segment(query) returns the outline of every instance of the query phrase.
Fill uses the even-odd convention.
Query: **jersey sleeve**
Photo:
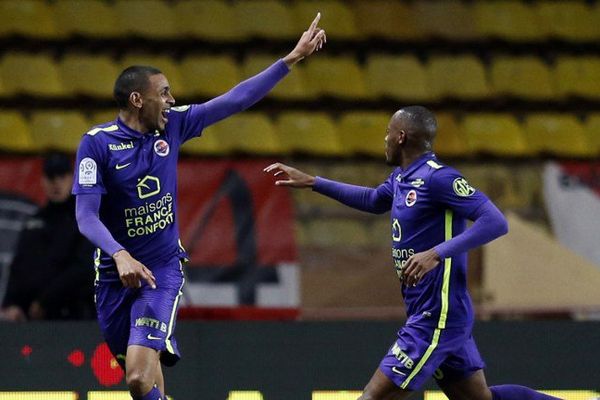
[[[204,104],[194,104],[192,105],[188,105],[173,107],[170,109],[169,116],[169,121],[166,129],[171,135],[175,135],[181,144],[193,138],[200,136],[205,127],[206,111],[205,113],[206,108]]]
[[[76,195],[81,194],[106,194],[106,190],[103,177],[105,161],[105,154],[102,153],[100,144],[97,138],[92,135],[84,134],[82,138],[77,152],[72,194]]]
[[[472,216],[480,206],[489,200],[487,196],[482,192],[471,186],[465,178],[457,171],[447,166],[433,172],[430,179],[430,189],[435,202],[451,209],[458,215],[471,220]]]

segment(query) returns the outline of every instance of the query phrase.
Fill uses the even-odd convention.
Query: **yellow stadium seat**
[[[12,111],[2,111],[0,114],[0,150],[10,152],[28,152],[36,150],[36,144],[32,138],[29,126],[23,115],[18,112]]]
[[[462,122],[461,129],[466,136],[467,142],[472,152],[478,154],[500,156],[526,156],[532,154],[521,127],[513,115],[501,114],[485,114],[471,114],[466,116]]]
[[[227,149],[221,147],[221,145],[218,140],[218,136],[219,134],[217,125],[212,125],[204,130],[201,137],[192,139],[185,142],[181,148],[181,151],[186,154],[198,156],[223,156],[227,154]]]
[[[367,91],[364,73],[354,58],[343,56],[335,57],[320,55],[306,64],[306,77],[310,88],[321,95],[347,99],[364,99],[373,96]]]
[[[295,28],[297,32],[302,32],[307,29],[309,25],[316,16],[318,11],[321,13],[322,18],[319,24],[326,32],[329,40],[354,39],[358,37],[358,30],[350,7],[340,0],[303,0],[294,2],[293,13],[295,17]]]
[[[385,141],[386,131],[390,118],[390,114],[382,112],[359,112],[348,112],[339,119],[338,130],[342,145],[348,153],[368,155],[383,158],[385,154]]]
[[[477,57],[470,55],[462,56],[440,56],[431,59],[427,67],[429,86],[431,91],[435,92],[437,98],[444,98],[473,100],[489,98],[492,92],[486,79],[486,72],[482,63]]]
[[[594,20],[594,15],[590,6],[586,5],[584,1],[571,1],[567,2],[547,1],[548,0],[534,3],[541,22],[545,27],[550,36],[560,39],[575,41],[590,41],[600,38],[600,30],[598,26],[598,21]]]
[[[436,116],[438,127],[436,137],[434,141],[433,148],[436,154],[442,157],[464,157],[470,155],[471,151],[455,117],[451,114],[447,113],[438,113]]]
[[[417,58],[411,55],[394,56],[392,55],[373,55],[368,58],[365,71],[366,80],[369,92],[379,97],[388,97],[395,100],[416,101],[427,101],[433,99],[433,93],[429,88],[426,68],[421,64]]]
[[[79,54],[68,54],[59,62],[59,70],[63,84],[67,91],[74,94],[100,98],[112,98],[112,94],[115,81],[120,72],[120,70],[112,59],[107,56],[95,56]]]
[[[476,35],[471,7],[468,3],[458,0],[447,0],[443,1],[423,1],[413,3],[413,14],[419,27],[427,37],[434,38],[439,38],[459,41],[473,39]]]
[[[104,123],[113,121],[117,119],[119,113],[119,109],[109,109],[111,110],[97,111],[91,114],[89,118],[89,122],[90,126],[98,125]]]
[[[280,115],[276,121],[276,128],[281,145],[289,153],[311,154],[322,156],[338,156],[343,155],[344,150],[340,142],[340,138],[335,125],[331,117],[324,113],[318,112],[313,113],[301,112],[287,112]]]
[[[595,151],[597,155],[600,155],[600,113],[594,113],[589,115],[588,114],[584,127],[588,142],[592,147]]]
[[[529,144],[540,153],[556,156],[569,157],[592,157],[596,154],[590,143],[588,143],[585,131],[580,121],[573,115],[546,113],[530,114],[525,121],[524,127]]]
[[[177,23],[177,27],[182,35],[207,40],[230,41],[234,41],[243,39],[243,33],[237,26],[237,19],[233,7],[227,2],[219,0],[185,0],[174,3],[174,11]]]
[[[528,100],[543,100],[550,99],[555,96],[554,84],[551,79],[550,70],[546,64],[540,59],[532,56],[516,57],[501,56],[494,60],[491,69],[491,81],[496,94],[522,98]]]
[[[557,58],[553,74],[558,94],[562,96],[571,96],[595,99],[600,98],[600,57],[596,56],[591,56],[585,57],[581,56],[577,57],[571,56],[562,56]]]
[[[17,93],[35,96],[52,97],[64,96],[66,92],[60,80],[58,69],[54,61],[48,56],[40,54],[35,55],[24,53],[6,53],[1,63],[2,72],[2,79],[8,91],[12,93]]]
[[[373,0],[369,1],[356,1],[351,5],[355,16],[355,20],[360,24],[360,33],[373,38],[382,38],[392,40],[413,40],[421,37],[420,27],[414,20],[412,13],[412,9],[408,4],[394,0]],[[397,22],[402,20],[402,24]]]
[[[215,124],[216,131],[215,136],[220,148],[225,150],[228,154],[235,153],[266,155],[282,154],[283,150],[271,120],[264,114],[255,112],[246,112],[230,117]]]
[[[115,38],[121,36],[124,32],[115,13],[113,8],[105,0],[61,0],[51,4],[52,5],[57,27],[64,35],[82,36],[96,38]]]
[[[120,69],[119,73],[126,68],[133,65],[144,65],[156,67],[165,75],[169,83],[173,96],[177,99],[178,96],[182,96],[187,97],[190,93],[185,85],[178,65],[173,59],[172,57],[159,55],[141,54],[130,53],[120,60]],[[117,76],[115,76],[116,81]]]
[[[169,3],[162,0],[116,0],[113,6],[122,30],[127,34],[146,38],[157,39],[179,38],[179,33],[175,20],[175,15],[173,10]]]
[[[546,33],[541,26],[539,19],[532,6],[525,2],[520,0],[491,0],[487,1],[477,1],[473,2],[473,13],[475,20],[475,26],[478,36],[519,42],[520,41],[532,41],[541,40],[545,38]]]
[[[53,17],[52,10],[48,2],[41,0],[21,0],[17,1],[0,1],[0,36],[16,35],[37,38],[59,38],[62,34],[57,28]]]
[[[31,123],[32,136],[41,149],[53,149],[72,152],[75,152],[83,134],[87,132],[90,128],[90,124],[81,113],[74,111],[41,111],[33,113]]]
[[[238,27],[244,36],[281,40],[298,38],[301,32],[295,29],[294,20],[292,15],[285,3],[278,0],[254,0],[234,3],[234,9],[236,14]]]
[[[278,99],[294,100],[307,99],[313,99],[316,97],[314,93],[308,85],[305,75],[305,70],[304,65],[300,64],[293,67],[293,71],[277,84],[273,90],[268,95]],[[273,55],[255,54],[251,54],[246,58],[242,68],[243,79],[246,79],[260,72],[269,66],[278,59]]]
[[[240,72],[236,63],[232,57],[224,55],[218,56],[189,56],[183,59],[180,65],[180,70],[187,94],[199,96],[210,97],[220,95],[226,92],[240,82]]]

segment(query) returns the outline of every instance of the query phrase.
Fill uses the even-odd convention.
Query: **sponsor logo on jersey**
[[[143,179],[139,179],[137,185],[136,185],[139,199],[144,199],[150,197],[159,193],[161,189],[160,186],[160,182],[159,178],[153,176],[147,175]]]
[[[87,186],[95,185],[97,182],[97,166],[96,162],[91,158],[87,157],[82,159],[79,165],[79,175],[78,182],[80,185]]]
[[[156,154],[162,157],[164,157],[168,155],[170,151],[170,147],[168,143],[164,140],[162,139],[158,139],[154,144],[154,150]]]
[[[416,178],[416,179],[409,183],[413,186],[417,188],[418,188],[424,185],[424,180],[420,178]]]
[[[469,184],[465,178],[459,177],[461,178],[456,178],[453,182],[453,189],[455,193],[459,196],[464,197],[468,197],[473,195],[476,191],[477,190],[470,185]]]
[[[116,164],[115,167],[116,170],[120,170],[125,168],[129,166],[130,165],[132,164],[130,163],[127,163],[123,164]]]
[[[416,203],[417,199],[417,194],[416,190],[410,190],[407,194],[405,199],[405,203],[407,207],[411,207]]]
[[[401,240],[402,234],[400,222],[399,223],[398,219],[394,218],[392,224],[392,238],[394,242],[400,242]]]
[[[109,150],[114,151],[120,151],[124,150],[133,149],[134,145],[133,141],[129,141],[131,142],[124,143],[122,142],[118,144],[110,143],[108,145]]]

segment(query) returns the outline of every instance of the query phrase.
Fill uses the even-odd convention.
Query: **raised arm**
[[[294,49],[286,56],[273,64],[265,70],[254,76],[240,83],[228,92],[205,103],[206,112],[205,127],[215,123],[235,113],[245,110],[266,96],[278,82],[286,76],[292,66],[304,58],[319,50],[326,41],[325,31],[317,27],[320,18],[320,12],[302,35]]]
[[[391,195],[385,183],[376,189],[347,184],[309,175],[299,170],[280,163],[275,163],[265,168],[264,171],[282,179],[276,181],[275,184],[279,186],[286,186],[294,188],[310,188],[314,191],[334,199],[348,206],[362,211],[379,214],[389,211],[392,201]]]

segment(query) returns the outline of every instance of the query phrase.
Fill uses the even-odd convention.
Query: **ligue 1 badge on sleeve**
[[[158,139],[154,144],[154,150],[156,154],[162,157],[166,157],[169,153],[170,151],[170,147],[168,143],[164,140],[162,139]]]

